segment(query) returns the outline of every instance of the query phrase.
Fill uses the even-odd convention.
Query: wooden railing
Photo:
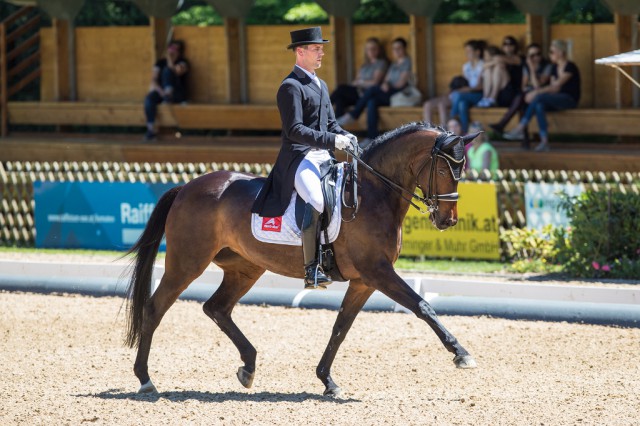
[[[0,135],[4,137],[8,131],[8,111],[7,104],[10,97],[18,92],[39,77],[41,73],[40,60],[40,36],[39,32],[40,20],[40,15],[35,7],[23,7],[8,17],[0,23]]]

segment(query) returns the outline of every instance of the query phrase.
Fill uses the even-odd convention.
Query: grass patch
[[[507,272],[507,265],[496,261],[479,261],[469,260],[447,259],[433,259],[419,260],[411,258],[400,257],[395,264],[396,269],[426,272],[444,272],[467,273],[486,273]]]
[[[401,257],[394,266],[399,270],[429,272],[473,273],[517,272],[508,270],[509,265],[495,261],[481,261],[450,259],[429,259],[421,261],[414,258]],[[33,254],[56,255],[71,255],[102,256],[113,257],[114,260],[121,257],[126,253],[122,251],[95,250],[81,249],[54,249],[32,248],[10,247],[0,247],[0,253],[18,253]],[[161,258],[165,256],[165,252],[159,252],[157,257]]]

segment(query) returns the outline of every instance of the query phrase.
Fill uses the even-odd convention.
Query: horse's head
[[[456,225],[458,220],[457,207],[458,194],[457,189],[465,163],[465,145],[469,144],[479,133],[468,135],[462,137],[449,132],[441,132],[436,138],[435,142],[430,154],[419,168],[416,177],[417,182],[424,195],[424,200],[428,207],[430,214],[430,220],[437,229],[443,230]]]

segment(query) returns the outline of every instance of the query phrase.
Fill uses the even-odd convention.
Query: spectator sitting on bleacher
[[[152,140],[156,138],[155,121],[157,113],[157,106],[161,103],[180,103],[185,102],[187,98],[186,81],[186,76],[189,70],[189,65],[187,61],[184,57],[184,43],[180,40],[172,40],[168,45],[165,57],[157,61],[153,67],[150,91],[147,95],[144,102],[144,109],[146,118],[147,130],[145,136],[145,140]]]
[[[466,135],[469,125],[469,109],[473,106],[481,106],[481,102],[486,107],[497,105],[491,100],[491,96],[495,96],[499,100],[501,105],[506,101],[508,106],[512,100],[510,94],[512,91],[509,84],[510,80],[504,53],[496,46],[489,46],[484,51],[484,59],[482,80],[483,88],[483,92],[456,92],[452,93],[451,98],[452,104],[451,117],[459,116],[463,131]]]
[[[483,51],[484,47],[484,42],[477,40],[468,40],[464,46],[465,55],[468,61],[463,64],[462,69],[462,75],[453,77],[449,86],[450,93],[446,95],[434,98],[427,101],[423,104],[423,122],[432,123],[432,108],[437,107],[441,125],[444,127],[447,114],[446,109],[451,106],[451,100],[453,93],[458,92],[462,93],[467,92],[482,92]]]
[[[478,122],[475,122],[471,124],[469,131],[473,133],[479,132],[480,133],[469,146],[469,148],[466,152],[467,157],[466,168],[469,170],[474,170],[480,173],[486,169],[492,173],[499,169],[499,160],[497,151],[487,139],[486,133],[484,131],[482,124]]]
[[[551,42],[550,52],[550,58],[553,63],[551,74],[551,82],[548,86],[535,89],[526,94],[525,100],[529,105],[523,117],[517,127],[503,135],[506,140],[522,140],[524,136],[524,129],[535,114],[538,122],[539,132],[541,143],[536,147],[536,151],[549,151],[547,122],[545,112],[550,111],[557,111],[576,108],[580,98],[581,83],[579,70],[573,62],[568,60],[567,53],[567,43],[563,40],[555,40]]]
[[[386,74],[382,84],[367,89],[355,105],[354,109],[338,118],[338,124],[342,127],[358,119],[366,107],[367,111],[367,139],[360,142],[364,145],[367,144],[368,140],[374,139],[378,134],[378,107],[390,105],[390,99],[392,95],[401,91],[408,86],[412,78],[412,66],[411,59],[407,54],[407,41],[403,38],[399,37],[392,41],[392,50],[395,59],[390,66]]]
[[[343,84],[338,86],[331,95],[331,101],[334,105],[334,110],[337,117],[344,115],[347,107],[355,105],[365,91],[371,87],[379,85],[384,77],[388,66],[388,62],[384,48],[378,38],[371,37],[366,40],[364,51],[365,60],[363,65],[360,68],[357,77],[349,84]]]
[[[488,124],[490,128],[500,135],[504,132],[504,129],[516,113],[524,114],[524,109],[526,105],[525,96],[530,91],[546,86],[550,80],[552,68],[552,64],[543,57],[541,45],[532,42],[527,48],[526,61],[523,68],[522,85],[522,92],[515,97],[509,109],[498,123],[492,124]],[[528,133],[525,127],[524,136],[525,142],[524,146],[528,148]]]
[[[484,84],[483,91],[483,98],[476,105],[480,107],[509,106],[521,89],[522,71],[524,60],[518,53],[519,47],[517,40],[512,36],[506,36],[503,41],[502,50],[498,50],[492,54],[490,59],[485,59],[483,80]]]

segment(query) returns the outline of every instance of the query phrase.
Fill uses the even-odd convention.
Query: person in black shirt
[[[580,74],[576,65],[567,59],[567,43],[562,40],[555,40],[551,43],[550,52],[550,58],[553,63],[551,74],[551,83],[547,86],[532,90],[526,94],[525,100],[529,105],[523,117],[517,127],[503,135],[506,140],[522,140],[524,136],[524,129],[535,114],[537,118],[541,143],[536,147],[536,151],[549,151],[546,111],[557,111],[576,108],[579,102],[581,86]]]
[[[156,138],[155,123],[157,111],[157,105],[163,102],[172,103],[181,103],[187,100],[186,79],[189,69],[189,65],[187,61],[184,57],[184,43],[180,40],[172,40],[168,45],[165,57],[157,61],[153,68],[153,71],[150,90],[146,97],[144,103],[144,109],[146,118],[147,130],[145,136],[145,140],[152,140]]]
[[[552,68],[552,64],[543,57],[541,45],[532,42],[526,49],[527,54],[525,63],[522,69],[522,76],[521,91],[513,101],[509,109],[498,123],[488,125],[498,134],[502,135],[506,126],[516,113],[520,113],[520,118],[524,115],[526,108],[525,97],[528,92],[545,86],[550,82]],[[527,150],[529,145],[527,129],[525,127],[525,136],[523,145]]]

